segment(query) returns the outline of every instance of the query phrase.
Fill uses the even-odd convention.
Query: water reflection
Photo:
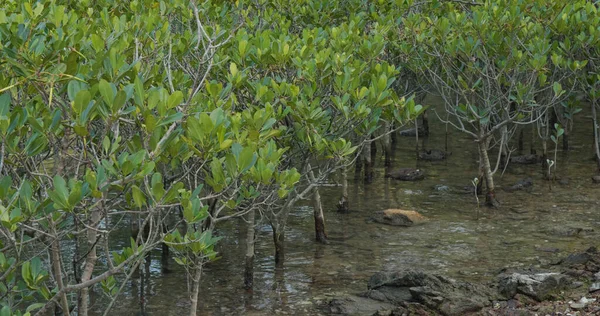
[[[384,178],[384,158],[376,159],[375,182],[366,186],[360,179],[349,184],[351,212],[342,215],[335,211],[340,192],[338,187],[324,187],[321,192],[331,244],[325,246],[314,243],[312,209],[308,206],[300,206],[291,214],[286,234],[286,263],[282,269],[274,266],[271,231],[268,225],[258,226],[257,235],[254,289],[250,292],[243,289],[244,225],[242,221],[233,221],[219,228],[223,239],[218,248],[223,259],[208,265],[202,281],[199,315],[319,315],[314,303],[340,293],[356,293],[366,289],[366,281],[375,271],[415,268],[444,273],[450,276],[468,280],[490,279],[504,267],[529,267],[547,263],[573,250],[599,243],[600,213],[597,197],[598,188],[591,185],[590,174],[594,169],[589,124],[578,124],[586,118],[581,115],[571,137],[573,149],[569,154],[559,153],[558,172],[570,184],[549,183],[543,180],[541,166],[510,166],[502,177],[497,176],[498,186],[509,186],[527,176],[534,178],[533,191],[509,193],[499,190],[498,199],[504,204],[497,210],[481,208],[480,219],[476,220],[477,206],[474,196],[463,190],[477,174],[476,147],[471,141],[450,128],[449,149],[453,153],[446,162],[419,162],[417,166],[426,170],[426,179],[415,183],[401,182]],[[135,314],[145,310],[148,315],[178,315],[187,313],[186,281],[183,269],[172,262],[173,272],[165,275],[160,273],[160,253],[152,253],[149,263],[119,299],[114,310],[122,314]],[[367,222],[373,212],[387,208],[415,209],[430,219],[426,224],[407,228],[385,226]],[[394,160],[394,168],[415,167],[415,139],[399,137]],[[426,147],[443,149],[445,136],[443,127],[432,130]],[[440,126],[434,115],[430,115],[431,126]],[[449,190],[438,190],[440,185],[448,186]]]

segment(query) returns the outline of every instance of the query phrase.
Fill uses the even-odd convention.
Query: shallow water
[[[502,206],[498,209],[481,208],[477,219],[477,202],[472,194],[454,193],[469,185],[477,173],[476,144],[450,127],[449,149],[453,153],[446,162],[419,162],[418,167],[426,170],[426,179],[418,182],[402,182],[384,178],[383,159],[376,161],[376,176],[373,183],[366,185],[359,181],[350,182],[351,213],[342,215],[335,211],[341,189],[334,186],[323,187],[321,191],[329,236],[333,239],[329,245],[315,244],[312,208],[300,205],[291,215],[286,233],[286,261],[283,269],[275,269],[271,234],[269,225],[261,225],[258,229],[256,253],[254,291],[250,294],[243,289],[243,271],[245,227],[242,221],[235,220],[219,228],[219,234],[224,237],[219,246],[222,259],[207,266],[203,275],[199,315],[319,315],[317,305],[326,298],[345,293],[365,291],[368,278],[376,271],[415,268],[442,273],[463,280],[489,280],[505,267],[533,267],[549,263],[567,254],[600,243],[600,206],[597,198],[600,186],[592,185],[590,178],[595,169],[592,153],[591,123],[584,110],[577,118],[571,141],[572,150],[568,153],[558,152],[558,174],[569,181],[568,185],[554,183],[550,189],[539,165],[510,166],[504,175],[495,177],[498,187],[508,186],[525,177],[533,177],[534,185],[530,192],[507,193],[499,189],[497,194]],[[160,271],[160,253],[152,253],[145,299],[147,314],[152,315],[179,315],[188,313],[185,272],[172,262],[173,272],[162,275]],[[366,222],[373,213],[386,208],[414,209],[430,219],[425,224],[409,227],[395,227]],[[113,308],[114,314],[136,314],[140,312],[139,291],[140,279],[134,279]],[[399,137],[393,168],[416,167],[414,139]],[[430,117],[431,134],[428,140],[428,148],[444,149],[444,128],[431,112]],[[440,192],[433,188],[439,184],[449,186],[454,192]],[[93,309],[102,310],[103,300],[97,300]],[[579,234],[568,236],[571,229],[583,229]],[[559,253],[542,251],[557,248]],[[529,127],[524,135],[532,134]]]

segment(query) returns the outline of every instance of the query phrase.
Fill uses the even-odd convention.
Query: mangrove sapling
[[[471,181],[473,188],[474,195],[477,203],[476,216],[477,221],[479,219],[480,207],[480,202],[478,196],[478,187],[479,179],[476,177]]]
[[[563,128],[559,123],[555,123],[554,126],[554,134],[550,136],[551,140],[555,143],[554,156],[553,164],[554,170],[553,176],[551,179],[550,175],[550,172],[548,172],[548,180],[555,180],[556,176],[557,160],[558,145],[559,139],[564,133],[564,129]]]
[[[547,168],[547,179],[550,180],[551,178],[551,169],[552,167],[555,163],[555,161],[548,159],[546,160]],[[554,181],[549,181],[549,186],[550,192],[552,189],[552,182]]]

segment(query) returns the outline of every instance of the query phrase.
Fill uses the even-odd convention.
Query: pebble
[[[570,307],[574,309],[582,309],[586,307],[588,303],[591,303],[596,301],[596,299],[587,299],[586,297],[582,297],[578,302],[569,302]]]
[[[590,286],[589,291],[590,293],[600,290],[600,282],[595,282],[597,283],[594,283]]]

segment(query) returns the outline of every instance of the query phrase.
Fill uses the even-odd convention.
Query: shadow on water
[[[503,206],[498,209],[481,208],[480,220],[475,220],[477,205],[472,194],[460,193],[477,174],[477,157],[475,143],[454,130],[449,129],[449,149],[453,154],[444,162],[419,162],[418,167],[426,170],[426,179],[416,182],[401,182],[384,178],[383,156],[376,161],[375,181],[367,186],[359,181],[350,184],[351,213],[345,214],[335,212],[341,189],[335,187],[325,187],[321,191],[331,244],[323,246],[314,242],[312,208],[305,206],[298,207],[291,216],[286,235],[287,251],[284,269],[275,269],[270,227],[266,224],[258,228],[257,235],[254,292],[243,290],[244,221],[233,221],[218,229],[224,238],[218,246],[222,259],[208,265],[202,281],[199,315],[269,315],[274,314],[317,315],[316,303],[336,294],[360,292],[366,289],[366,281],[375,271],[414,268],[434,271],[465,280],[486,280],[494,277],[500,269],[507,267],[529,267],[549,263],[568,253],[597,243],[600,238],[600,209],[597,195],[600,189],[592,185],[590,178],[595,164],[592,158],[591,123],[585,112],[577,118],[571,140],[573,149],[568,153],[558,152],[558,174],[569,182],[566,186],[555,181],[551,191],[539,165],[510,166],[502,177],[496,176],[499,187],[506,187],[525,177],[533,177],[534,185],[530,192],[521,191],[509,193],[499,189],[497,195]],[[173,263],[173,272],[165,275],[160,274],[160,253],[152,253],[150,264],[146,271],[144,306],[148,315],[180,315],[188,312],[187,288],[184,270]],[[366,222],[372,213],[387,208],[415,209],[430,219],[427,223],[411,227],[395,227]],[[132,281],[126,293],[122,294],[114,309],[119,314],[140,315],[140,278]],[[415,139],[398,137],[394,168],[415,166]],[[444,127],[433,115],[429,115],[432,128],[427,144],[429,148],[444,149]],[[435,185],[446,185],[451,191],[437,191]],[[100,299],[95,306],[101,311],[102,304]]]

